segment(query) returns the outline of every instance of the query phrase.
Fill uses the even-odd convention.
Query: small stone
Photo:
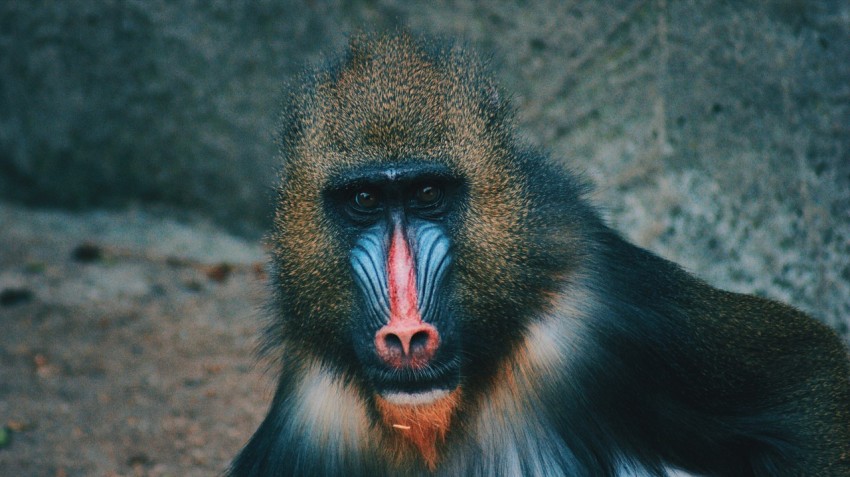
[[[223,262],[207,268],[205,273],[208,278],[213,281],[221,283],[227,280],[233,269],[232,265]]]
[[[51,378],[56,376],[60,374],[60,370],[59,367],[49,362],[48,358],[42,354],[36,354],[33,359],[35,366],[36,374],[41,378]]]
[[[252,264],[253,272],[256,278],[262,280],[267,280],[267,274],[264,262],[256,262]]]
[[[32,300],[33,298],[33,294],[31,290],[24,288],[7,288],[0,291],[0,306],[12,306],[24,304]]]
[[[146,466],[151,465],[152,461],[149,456],[143,453],[139,453],[131,456],[127,459],[127,465],[133,467],[142,466]]]
[[[13,432],[22,432],[35,428],[34,424],[16,420],[9,420],[6,424],[5,428]]]
[[[75,261],[83,263],[90,263],[102,260],[103,254],[101,247],[96,244],[89,242],[83,242],[73,249],[72,253],[72,257]]]

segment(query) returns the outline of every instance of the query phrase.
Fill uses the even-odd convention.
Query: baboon
[[[273,321],[268,330],[266,351],[280,362],[280,378],[268,415],[230,468],[230,476],[638,476],[695,475],[736,476],[850,476],[850,373],[846,348],[830,329],[792,307],[764,299],[715,289],[672,263],[629,243],[605,224],[587,198],[588,188],[574,174],[517,138],[510,108],[480,62],[463,47],[398,33],[356,36],[342,56],[311,74],[290,97],[281,134],[281,180],[272,235]]]

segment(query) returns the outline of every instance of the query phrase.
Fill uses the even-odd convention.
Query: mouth
[[[438,365],[420,369],[398,369],[374,368],[370,370],[369,376],[376,392],[389,402],[405,405],[415,405],[426,404],[444,397],[458,387],[460,378],[459,367],[456,363],[451,362],[443,365]]]

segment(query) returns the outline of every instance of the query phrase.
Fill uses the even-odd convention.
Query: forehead
[[[330,120],[322,123],[322,132],[329,144],[344,148],[381,149],[385,156],[399,156],[429,149],[441,143],[451,127],[450,114],[452,98],[460,92],[452,90],[435,66],[423,61],[412,64],[395,61],[392,57],[355,65],[341,72],[337,81],[320,84],[316,90],[317,113]]]
[[[475,100],[475,82],[465,78],[473,68],[459,53],[450,50],[430,51],[406,37],[379,38],[369,45],[354,45],[341,63],[317,76],[313,87],[300,106],[299,116],[304,126],[301,140],[312,149],[369,157],[373,160],[401,161],[407,157],[430,158],[437,160],[448,144],[458,144],[473,123],[481,120],[481,112]]]
[[[489,108],[487,91],[496,90],[488,78],[480,74],[477,63],[461,50],[427,48],[408,37],[381,37],[370,42],[355,42],[337,65],[319,72],[297,98],[288,119],[295,125],[284,138],[284,177],[298,177],[299,181],[284,183],[285,190],[300,186],[322,188],[346,174],[372,167],[401,173],[408,164],[427,164],[450,171],[453,177],[467,177],[498,155],[498,136],[487,130],[495,112]]]

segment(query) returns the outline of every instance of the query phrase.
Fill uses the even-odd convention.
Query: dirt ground
[[[273,390],[272,374],[254,357],[268,292],[264,250],[260,242],[237,238],[205,221],[179,222],[143,210],[74,213],[32,209],[0,202],[0,477],[145,476],[220,476],[263,418]]]
[[[264,252],[259,244],[237,239],[207,224],[185,225],[139,212],[73,214],[34,210],[0,204],[0,427],[0,476],[206,476],[220,474],[257,426],[266,409],[272,389],[270,375],[255,361],[254,352],[265,294]]]

